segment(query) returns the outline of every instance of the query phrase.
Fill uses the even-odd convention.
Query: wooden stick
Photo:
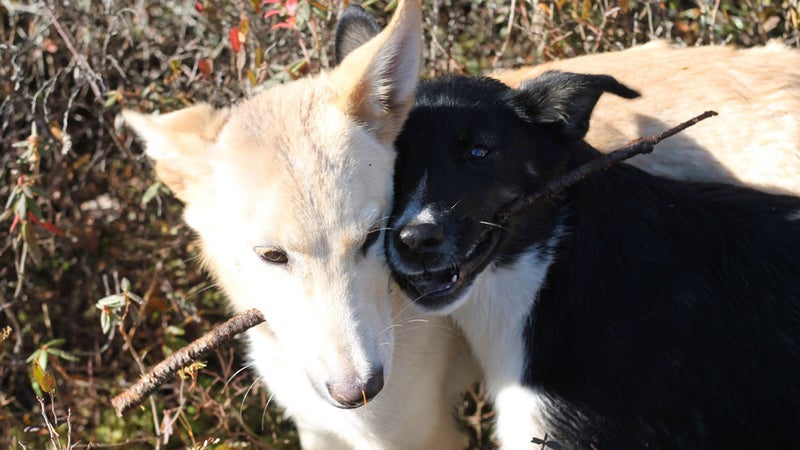
[[[112,403],[119,418],[125,412],[143,403],[147,396],[153,393],[171,377],[180,370],[225,344],[238,334],[265,321],[261,312],[256,309],[252,309],[233,317],[164,360],[144,375],[133,385],[112,399]]]
[[[655,145],[663,140],[676,134],[697,123],[710,117],[718,115],[715,111],[707,111],[659,134],[637,139],[620,148],[596,158],[564,174],[533,193],[519,197],[508,204],[497,216],[497,222],[504,225],[511,216],[516,214],[544,198],[559,193],[593,173],[605,170],[617,163],[637,155],[651,153]]]
[[[154,392],[178,371],[225,344],[236,335],[265,321],[261,312],[256,309],[252,309],[233,317],[210,332],[188,345],[158,364],[133,385],[111,400],[118,416],[144,402],[145,398]],[[546,197],[554,195],[573,185],[592,173],[607,169],[614,164],[639,154],[651,153],[655,145],[667,138],[699,122],[717,114],[712,111],[708,111],[662,133],[635,140],[623,147],[595,159],[568,172],[532,194],[519,197],[504,208],[498,217],[499,221],[504,223],[512,216]]]

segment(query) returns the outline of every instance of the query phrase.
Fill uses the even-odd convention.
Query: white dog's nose
[[[383,367],[379,367],[371,372],[365,381],[332,381],[325,384],[331,396],[338,404],[337,406],[343,408],[353,408],[360,407],[373,398],[382,390],[384,383]]]

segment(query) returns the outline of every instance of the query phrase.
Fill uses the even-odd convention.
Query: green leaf
[[[145,302],[143,298],[131,292],[126,292],[125,295],[127,295],[128,299],[129,299],[141,305],[145,304]]]
[[[23,221],[21,227],[22,238],[26,245],[28,254],[37,267],[41,266],[42,257],[41,250],[35,237],[35,233],[27,221]]]
[[[41,350],[37,350],[33,352],[26,360],[27,363],[31,363],[33,361],[38,358],[38,354],[42,351]]]
[[[158,195],[161,190],[162,183],[156,182],[149,186],[143,195],[141,201],[141,206],[145,206],[154,198]]]
[[[48,356],[46,351],[38,351],[37,357],[34,361],[34,364],[38,364],[43,370],[46,370],[48,362]]]
[[[36,201],[32,198],[28,198],[27,201],[27,207],[34,215],[38,220],[43,222],[45,220],[43,216],[42,212]]]
[[[295,16],[297,27],[301,28],[306,25],[309,20],[311,16],[311,8],[310,4],[306,1],[299,1],[297,7]]]
[[[121,294],[114,294],[103,298],[96,303],[96,307],[99,309],[109,308],[113,309],[117,309],[125,306],[126,303],[125,296]]]
[[[48,353],[49,353],[62,359],[69,361],[77,361],[80,359],[79,358],[66,352],[67,351],[59,350],[61,349],[48,348]]]
[[[179,327],[172,325],[171,325],[167,327],[167,333],[177,336],[181,336],[185,335],[185,330]]]
[[[29,185],[30,190],[35,194],[39,196],[46,197],[48,197],[48,193],[41,188],[34,185]]]
[[[122,291],[126,293],[131,290],[130,289],[131,285],[128,279],[123,277],[120,283],[120,287]]]
[[[21,218],[26,218],[27,214],[27,200],[24,196],[20,196],[15,206],[15,211],[20,217]]]
[[[34,380],[40,387],[45,393],[51,394],[55,389],[55,380],[52,374],[46,372],[38,363],[34,362],[32,369],[32,375]]]
[[[106,311],[104,310],[101,314],[101,328],[103,333],[107,335],[111,328],[111,318],[110,314]]]
[[[7,210],[11,207],[12,204],[16,199],[20,192],[20,190],[19,186],[14,186],[14,187],[11,192],[7,201],[4,209]]]

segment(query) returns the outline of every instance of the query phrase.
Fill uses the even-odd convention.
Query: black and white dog
[[[414,107],[396,144],[395,202],[386,243],[389,262],[400,285],[424,311],[450,314],[465,333],[485,371],[488,389],[498,414],[496,432],[503,448],[531,448],[532,438],[554,440],[566,448],[629,449],[800,448],[800,199],[721,184],[694,184],[655,177],[625,164],[591,176],[559,195],[542,201],[500,225],[495,215],[512,199],[533,191],[572,168],[600,154],[583,141],[594,105],[604,91],[632,98],[637,94],[608,76],[549,72],[513,90],[496,81],[455,76],[420,84]]]
[[[595,103],[605,90],[629,98],[637,94],[607,76],[550,73],[512,90],[493,80],[452,77],[421,84],[415,106],[398,141],[394,210],[386,245],[395,277],[422,310],[451,314],[467,336],[484,369],[498,415],[496,433],[504,448],[542,448],[531,439],[556,441],[564,448],[705,448],[800,448],[800,199],[770,195],[731,186],[670,181],[647,174],[624,164],[588,178],[559,196],[540,203],[506,223],[496,223],[496,215],[507,202],[536,188],[598,154],[583,141]],[[369,15],[351,6],[337,30],[337,56],[342,57],[379,29]],[[675,151],[667,140],[657,151]]]

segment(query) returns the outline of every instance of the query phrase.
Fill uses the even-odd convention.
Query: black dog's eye
[[[371,246],[375,243],[380,236],[381,230],[380,228],[375,228],[377,229],[370,230],[367,234],[364,242],[361,248],[362,254],[366,254]]]
[[[471,160],[479,160],[485,158],[490,153],[488,149],[482,146],[474,146],[469,149],[468,158]]]
[[[266,246],[259,246],[254,249],[261,259],[272,264],[278,264],[282,265],[288,263],[288,257],[286,253],[282,250],[276,247]]]

